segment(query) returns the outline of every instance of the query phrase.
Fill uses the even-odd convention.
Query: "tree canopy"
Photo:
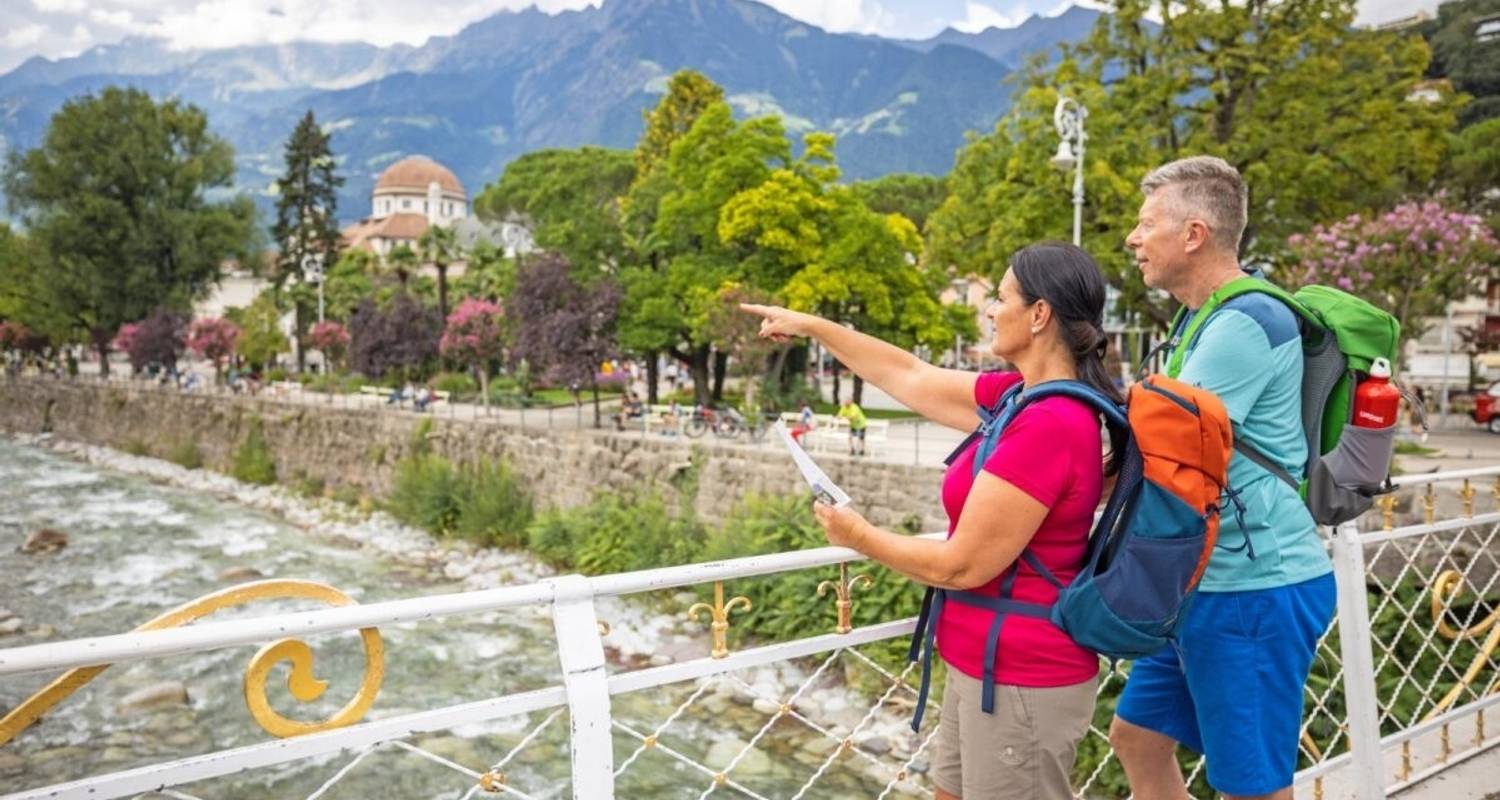
[[[1116,0],[1085,42],[1070,48],[1053,64],[1033,63],[1019,83],[1016,103],[990,134],[973,137],[960,153],[949,181],[949,196],[928,223],[930,257],[961,272],[998,278],[1011,254],[1032,241],[1067,238],[1071,224],[1071,181],[1048,165],[1058,143],[1051,114],[1061,92],[1087,107],[1083,246],[1093,254],[1129,304],[1164,322],[1168,311],[1149,298],[1122,246],[1140,205],[1138,182],[1153,167],[1186,155],[1216,154],[1241,170],[1250,188],[1249,221],[1241,257],[1249,263],[1274,264],[1287,258],[1286,237],[1320,222],[1389,206],[1406,193],[1426,187],[1436,174],[1457,103],[1448,93],[1431,100],[1408,100],[1424,75],[1430,52],[1420,37],[1354,28],[1355,0],[1310,0],[1224,4],[1194,0],[1170,6],[1157,27],[1144,14],[1165,8],[1148,0]]]
[[[6,305],[36,327],[70,338],[85,335],[103,355],[119,326],[162,306],[184,311],[219,278],[221,263],[234,256],[247,261],[256,245],[253,205],[244,197],[211,202],[210,192],[231,187],[234,165],[230,145],[209,132],[204,113],[175,99],[157,102],[141,90],[109,88],[68,101],[51,121],[39,147],[10,153],[3,184],[11,210],[24,223],[30,243],[30,268],[9,273],[0,288],[7,297]]]

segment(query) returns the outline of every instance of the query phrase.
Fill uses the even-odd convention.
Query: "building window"
[[[402,209],[410,209],[410,199],[402,199]]]
[[[429,205],[427,201],[423,201],[423,212],[425,213],[429,211]]]

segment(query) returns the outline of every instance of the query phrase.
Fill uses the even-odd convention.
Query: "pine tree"
[[[285,145],[286,172],[279,181],[275,223],[271,231],[278,250],[274,280],[278,291],[292,282],[299,371],[305,369],[305,339],[315,303],[310,272],[314,270],[313,262],[321,258],[322,269],[331,268],[338,256],[340,235],[336,222],[336,193],[343,180],[336,172],[330,145],[331,134],[321,131],[310,109],[300,122]]]

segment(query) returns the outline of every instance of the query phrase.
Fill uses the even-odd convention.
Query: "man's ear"
[[[1197,252],[1208,247],[1212,231],[1204,220],[1193,218],[1189,218],[1183,223],[1184,251],[1188,253]]]

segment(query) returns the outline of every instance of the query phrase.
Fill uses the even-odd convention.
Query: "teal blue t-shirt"
[[[1300,481],[1307,461],[1307,447],[1300,422],[1303,367],[1300,336],[1293,313],[1277,299],[1259,293],[1236,296],[1214,311],[1186,352],[1179,380],[1212,391],[1224,402],[1237,436],[1270,457]],[[1237,492],[1243,508],[1243,528],[1228,496],[1221,501],[1219,544],[1211,558],[1200,585],[1202,591],[1241,591],[1291,585],[1329,573],[1333,568],[1315,524],[1297,491],[1236,451],[1228,469],[1230,488]]]

